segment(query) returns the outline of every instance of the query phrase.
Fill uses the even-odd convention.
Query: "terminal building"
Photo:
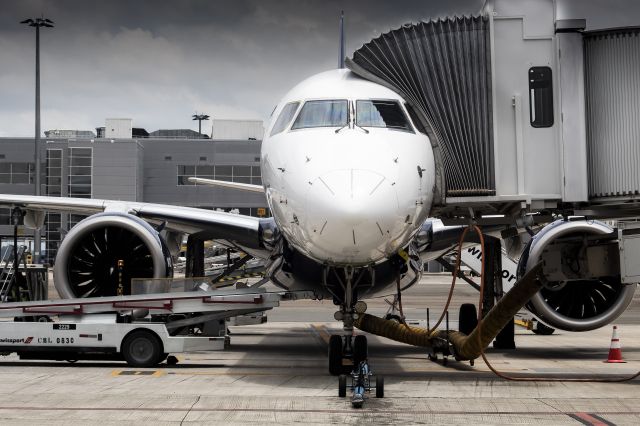
[[[132,126],[123,125],[124,131],[103,133],[103,137],[89,137],[85,132],[55,131],[40,140],[41,176],[41,195],[147,202],[214,209],[254,216],[270,216],[264,195],[224,188],[193,184],[187,180],[192,176],[261,185],[260,158],[261,134],[257,137],[257,128],[262,126],[261,122],[235,121],[235,127],[230,126],[228,119],[221,132],[226,135],[226,139],[187,138],[175,132],[173,136],[132,137]],[[0,193],[30,195],[35,193],[34,138],[10,138],[0,138]],[[42,235],[45,249],[44,260],[52,264],[59,244],[65,233],[84,216],[76,214],[48,213]],[[3,244],[12,244],[11,210],[5,208],[0,210],[0,232]],[[31,247],[31,231],[24,228],[21,241]]]

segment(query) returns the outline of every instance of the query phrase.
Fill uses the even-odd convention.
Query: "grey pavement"
[[[118,362],[80,362],[76,363],[20,361],[15,355],[0,358],[0,424],[155,424],[339,424],[605,424],[640,425],[640,380],[624,383],[583,383],[568,381],[579,378],[610,378],[628,375],[640,370],[640,326],[636,308],[618,321],[625,365],[603,363],[607,356],[611,335],[610,327],[587,333],[557,332],[550,336],[538,336],[524,329],[517,329],[515,351],[487,350],[488,358],[496,368],[509,374],[563,379],[558,382],[513,382],[496,377],[480,359],[471,367],[468,362],[449,361],[446,366],[428,360],[424,350],[369,335],[370,359],[375,373],[385,375],[385,399],[370,397],[362,409],[352,409],[348,398],[337,398],[337,378],[328,375],[326,353],[328,335],[340,329],[340,324],[331,320],[334,308],[330,302],[299,301],[285,304],[269,314],[269,323],[257,326],[232,327],[231,347],[224,351],[181,354],[177,366],[162,366],[152,369],[135,369]],[[429,304],[434,317],[439,313],[448,288],[446,276],[428,276],[403,298],[408,316],[424,319]],[[461,283],[452,306],[475,299],[478,293]],[[384,300],[369,301],[369,312],[376,314],[384,313]]]

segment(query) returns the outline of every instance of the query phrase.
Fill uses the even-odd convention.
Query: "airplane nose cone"
[[[307,218],[305,226],[308,237],[312,242],[309,246],[317,257],[336,262],[353,262],[368,263],[378,260],[390,250],[389,245],[398,227],[398,222],[402,223],[399,211],[399,205],[394,183],[381,174],[371,170],[355,169],[345,169],[332,171],[322,175],[311,182],[307,195]]]

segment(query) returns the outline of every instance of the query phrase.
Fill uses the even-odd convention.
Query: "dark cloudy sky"
[[[34,30],[17,23],[23,19],[43,15],[57,22],[55,29],[43,29],[41,43],[42,91],[42,129],[92,129],[103,124],[106,117],[133,117],[135,127],[143,127],[150,131],[162,128],[197,128],[189,117],[196,111],[220,118],[251,118],[266,119],[281,96],[292,86],[306,77],[337,66],[338,22],[341,8],[345,10],[348,55],[375,36],[408,22],[454,14],[476,14],[482,6],[484,0],[271,0],[202,0],[180,1],[126,0],[97,1],[82,0],[2,0],[0,16],[0,136],[32,136],[34,116]],[[629,5],[634,0],[616,0]]]

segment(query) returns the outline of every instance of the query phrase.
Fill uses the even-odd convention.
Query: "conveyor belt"
[[[268,309],[279,306],[279,301],[285,298],[290,299],[311,298],[312,294],[305,292],[268,292],[263,289],[229,289],[206,292],[197,291],[193,292],[168,293],[128,296],[121,296],[55,300],[0,304],[0,317],[19,317],[43,315],[75,315],[110,312],[126,312],[136,309],[145,309],[154,314],[208,312],[245,309]]]

